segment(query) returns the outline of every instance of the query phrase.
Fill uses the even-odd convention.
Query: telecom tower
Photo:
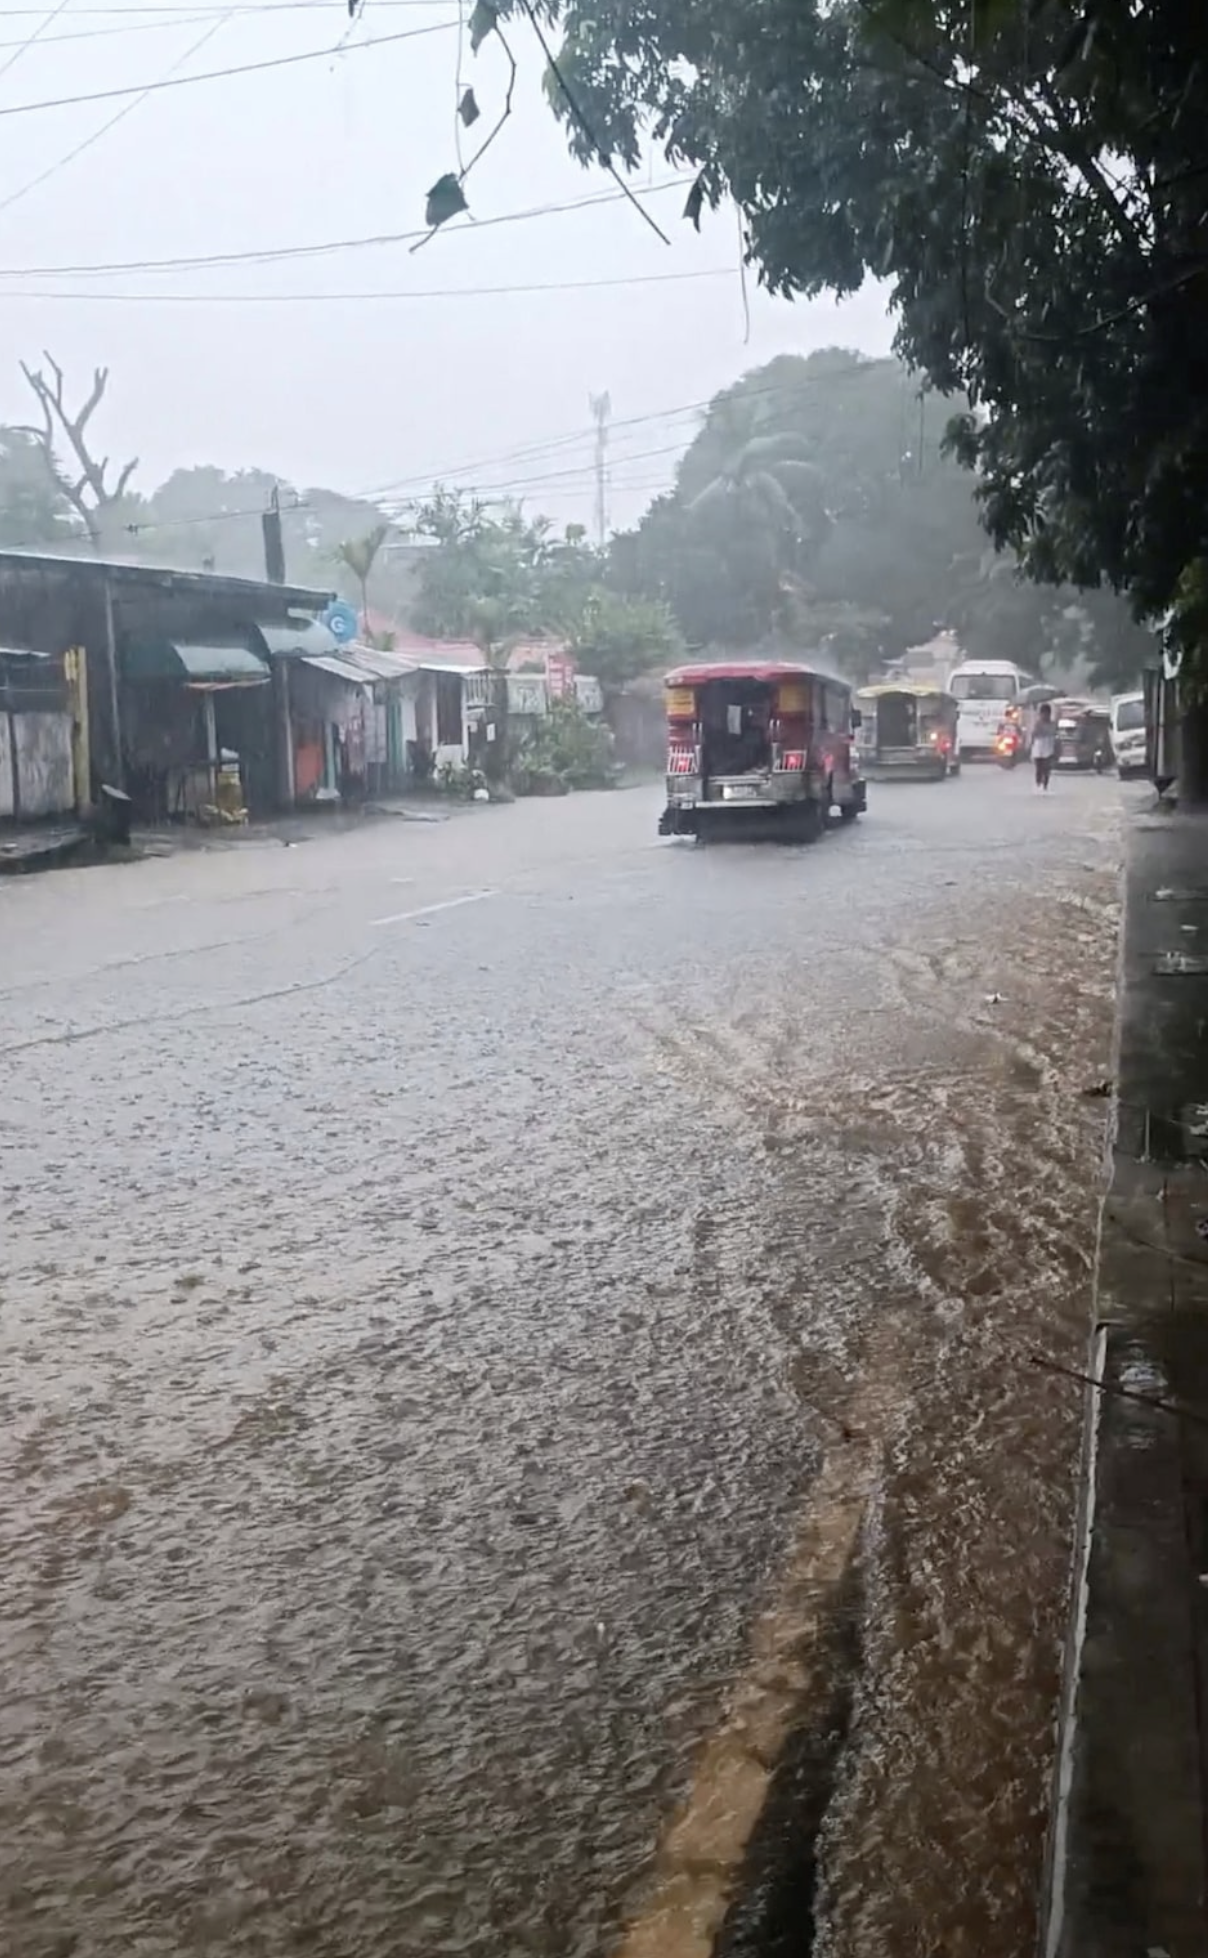
[[[607,461],[611,407],[611,396],[606,392],[599,395],[589,395],[589,404],[596,425],[595,448],[595,529],[597,546],[602,549],[606,546],[608,531],[607,487]]]

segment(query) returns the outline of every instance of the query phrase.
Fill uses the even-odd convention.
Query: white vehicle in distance
[[[1137,691],[1114,696],[1110,704],[1110,738],[1118,775],[1123,780],[1146,773],[1145,693]]]
[[[1004,719],[1018,715],[1023,695],[1030,682],[1030,676],[1012,662],[974,658],[952,669],[945,688],[960,704],[957,739],[960,760],[982,757],[994,759],[996,738]]]

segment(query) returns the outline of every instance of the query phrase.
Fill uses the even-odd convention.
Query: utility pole
[[[595,528],[597,545],[602,551],[607,543],[608,525],[607,494],[607,461],[611,407],[610,395],[606,393],[589,396],[590,408],[596,425],[595,446]]]
[[[271,494],[269,509],[262,514],[262,522],[266,575],[267,581],[278,584],[285,584],[285,569],[284,546],[279,490],[275,485]]]

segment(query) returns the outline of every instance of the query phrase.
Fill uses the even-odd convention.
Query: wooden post
[[[216,723],[216,714],[214,694],[210,688],[203,693],[203,707],[211,804],[217,805],[220,765]]]
[[[14,822],[19,822],[22,816],[16,716],[12,707],[11,678],[5,664],[2,685],[3,705],[8,733],[12,792],[12,814]]]
[[[73,720],[72,743],[74,797],[77,815],[83,816],[91,808],[92,796],[87,656],[84,647],[73,647],[63,656]]]
[[[272,687],[276,720],[277,764],[275,772],[276,776],[277,797],[281,807],[288,810],[294,806],[296,786],[289,665],[289,658],[273,656],[271,660]]]
[[[112,760],[113,778],[112,785],[121,791],[125,789],[122,731],[119,695],[116,640],[112,592],[110,582],[107,576],[104,581],[104,601],[107,675],[108,681],[111,737],[113,749]]]

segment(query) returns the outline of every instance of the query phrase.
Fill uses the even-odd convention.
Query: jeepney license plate
[[[724,786],[721,799],[730,801],[756,798],[760,793],[758,785],[752,784],[732,784]]]

